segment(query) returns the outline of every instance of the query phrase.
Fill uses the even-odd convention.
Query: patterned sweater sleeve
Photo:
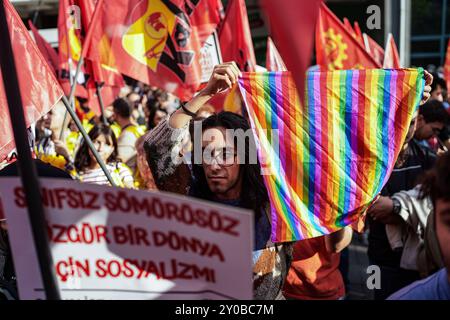
[[[145,136],[144,148],[146,155],[147,161],[157,183],[162,183],[169,177],[173,175],[179,166],[183,164],[181,154],[184,139],[189,135],[188,123],[183,128],[175,129],[169,126],[169,115]]]

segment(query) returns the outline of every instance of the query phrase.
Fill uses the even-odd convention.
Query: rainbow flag
[[[272,231],[272,241],[279,242],[300,240],[329,234],[358,221],[386,183],[401,149],[414,114],[420,102],[424,86],[423,69],[381,70],[345,70],[326,72],[314,71],[307,74],[305,104],[300,104],[295,85],[289,72],[245,73],[239,80],[240,91],[245,102],[258,148],[258,155],[271,203]]]

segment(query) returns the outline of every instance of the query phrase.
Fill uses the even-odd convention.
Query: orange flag
[[[386,45],[385,53],[384,57],[383,68],[390,69],[394,69],[401,68],[400,59],[399,60],[399,55],[395,41],[391,33],[389,33],[388,38]],[[447,55],[449,54],[447,51]]]
[[[363,35],[360,28],[359,23],[356,21],[354,21],[354,33],[356,40],[362,44],[364,43],[363,36]]]
[[[352,26],[348,19],[345,16],[343,19],[343,22],[345,26],[350,33],[356,37],[356,35],[355,31],[354,31]]]
[[[205,40],[206,35],[211,35],[219,21],[213,21],[217,15],[211,15],[210,19],[204,15],[205,10],[210,10],[211,1],[157,0],[109,0],[102,3],[100,25],[94,30],[93,43],[106,38],[102,44],[111,46],[111,50],[106,50],[101,54],[106,54],[105,59],[113,61],[119,72],[142,82],[153,85],[175,94],[182,100],[189,100],[194,94],[201,82],[200,50]],[[86,58],[96,61],[100,61],[99,52],[92,49],[96,46],[91,46]]]
[[[360,42],[355,39],[340,20],[322,3],[320,10],[318,23],[316,29],[316,49],[317,63],[322,68],[330,70],[341,69],[355,69],[378,68],[382,66],[370,56]]]
[[[219,41],[221,45],[221,50],[223,61],[235,61],[241,71],[254,71],[256,67],[256,61],[247,13],[246,5],[244,0],[230,0],[226,12],[225,18],[221,26],[219,33]]]
[[[89,104],[89,106],[95,114],[100,115],[101,113],[101,109],[98,96],[97,95],[97,84],[101,86],[101,96],[105,107],[111,105],[118,96],[120,90],[125,84],[123,77],[117,70],[115,61],[111,59],[112,57],[109,53],[111,46],[109,38],[108,38],[105,33],[101,39],[91,39],[91,47],[97,51],[98,56],[97,60],[86,59],[85,62],[88,68],[90,76],[87,85]],[[82,1],[79,1],[81,12],[81,20],[85,35],[87,33],[92,21],[93,16],[97,0],[86,0]],[[83,47],[87,44],[83,41]],[[93,27],[97,28],[98,26]]]
[[[268,37],[267,41],[266,62],[266,67],[268,71],[287,71],[287,69],[282,58],[277,49],[275,45],[270,37]]]
[[[446,81],[447,85],[447,88],[450,88],[450,40],[449,40],[447,48],[445,61],[444,70],[444,77]]]
[[[91,39],[91,43],[90,48],[97,51],[98,59],[92,60],[90,59],[91,68],[90,73],[92,73],[91,79],[99,83],[104,83],[111,86],[123,86],[124,84],[123,77],[117,70],[115,61],[111,59],[107,59],[113,57],[108,53],[111,49],[111,44],[105,33],[101,39]],[[85,0],[79,2],[81,13],[81,20],[84,33],[86,34],[91,24],[97,0]],[[83,41],[83,47],[86,45]],[[98,25],[93,27],[98,28]]]
[[[76,0],[59,0],[58,28],[59,52],[59,72],[58,77],[62,87],[66,95],[69,95],[70,91],[70,69],[74,74],[76,67],[76,65],[80,58],[82,47],[81,24],[80,15],[78,11],[77,11],[79,7]],[[84,82],[84,69],[83,67],[79,77],[77,80],[76,96],[80,97],[87,98],[87,91],[82,85]]]
[[[50,110],[62,97],[63,93],[53,72],[39,50],[21,19],[9,1],[2,1],[6,11],[6,16],[10,33],[19,83],[22,100],[27,126],[35,122]],[[5,161],[8,155],[15,147],[14,140],[4,88],[2,77],[0,75],[0,117],[2,124],[0,127],[0,162]]]

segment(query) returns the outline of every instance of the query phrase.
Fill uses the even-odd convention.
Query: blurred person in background
[[[419,119],[419,111],[412,120],[402,148],[390,177],[380,194],[381,195],[372,205],[367,211],[369,232],[368,241],[369,239],[368,254],[370,264],[379,266],[381,273],[381,289],[373,291],[375,300],[384,300],[391,294],[401,288],[419,279],[420,275],[418,271],[401,268],[400,264],[402,256],[402,248],[393,251],[386,232],[387,225],[391,224],[393,225],[404,224],[404,221],[400,218],[398,214],[400,207],[396,201],[392,199],[393,195],[399,192],[413,189],[419,182],[420,176],[427,170],[433,167],[435,160],[434,154],[429,150],[421,147],[414,138]],[[431,95],[431,84],[433,81],[433,76],[426,71],[425,76],[426,85],[419,110],[425,106]],[[421,116],[421,126],[423,126],[424,120]]]
[[[443,149],[440,152],[445,151],[443,142],[438,138],[441,137],[446,141],[449,137],[442,137],[443,133],[445,134],[444,130],[449,122],[449,115],[442,102],[436,99],[430,99],[426,104],[420,106],[414,138],[414,142],[418,144],[422,148],[433,151],[435,154],[439,149]],[[437,140],[437,142],[433,142],[432,138]],[[430,139],[432,140],[430,144]]]
[[[433,82],[431,85],[431,96],[430,100],[436,100],[438,101],[443,102],[447,100],[447,88],[445,80],[437,74],[435,72],[433,75]]]
[[[108,170],[117,186],[128,188],[134,188],[134,182],[132,172],[125,164],[121,162],[118,156],[118,147],[116,138],[110,127],[103,124],[96,124],[89,132],[89,136],[93,143],[97,151],[106,165]],[[74,175],[82,182],[104,185],[110,184],[106,176],[95,158],[86,141],[83,141],[76,154],[74,162]]]
[[[145,114],[145,121],[147,125],[148,130],[152,129],[158,125],[160,121],[168,115],[168,111],[166,109],[162,108],[162,106],[160,102],[157,98],[152,97],[147,101],[146,106],[145,110],[144,108]]]
[[[36,149],[39,154],[47,154],[47,155],[55,153],[55,149],[53,141],[53,133],[51,129],[52,121],[52,111],[50,111],[36,122],[35,131]]]
[[[432,228],[437,239],[437,245],[440,252],[441,262],[444,267],[437,272],[425,279],[417,281],[393,294],[387,299],[392,300],[450,300],[450,154],[448,153],[440,157],[435,167],[426,174],[421,186],[421,198],[427,197],[431,199],[433,210],[434,220],[432,224],[427,226]]]
[[[131,114],[133,109],[128,100],[122,98],[118,98],[113,102],[114,119],[121,128],[121,133],[117,140],[118,150],[118,155],[123,162],[134,172],[136,169],[136,158],[137,154],[136,149],[136,143],[139,137],[145,134],[146,128],[138,125],[132,120]]]
[[[133,120],[139,125],[145,125],[144,107],[147,102],[147,96],[143,93],[131,92],[133,93],[128,94],[127,99],[132,107],[132,113],[131,115]]]

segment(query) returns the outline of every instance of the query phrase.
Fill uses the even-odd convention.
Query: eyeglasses
[[[208,165],[212,165],[214,160],[219,166],[224,167],[229,167],[235,164],[235,159],[237,155],[234,151],[235,150],[225,148],[221,150],[207,150],[203,149],[203,164]]]

